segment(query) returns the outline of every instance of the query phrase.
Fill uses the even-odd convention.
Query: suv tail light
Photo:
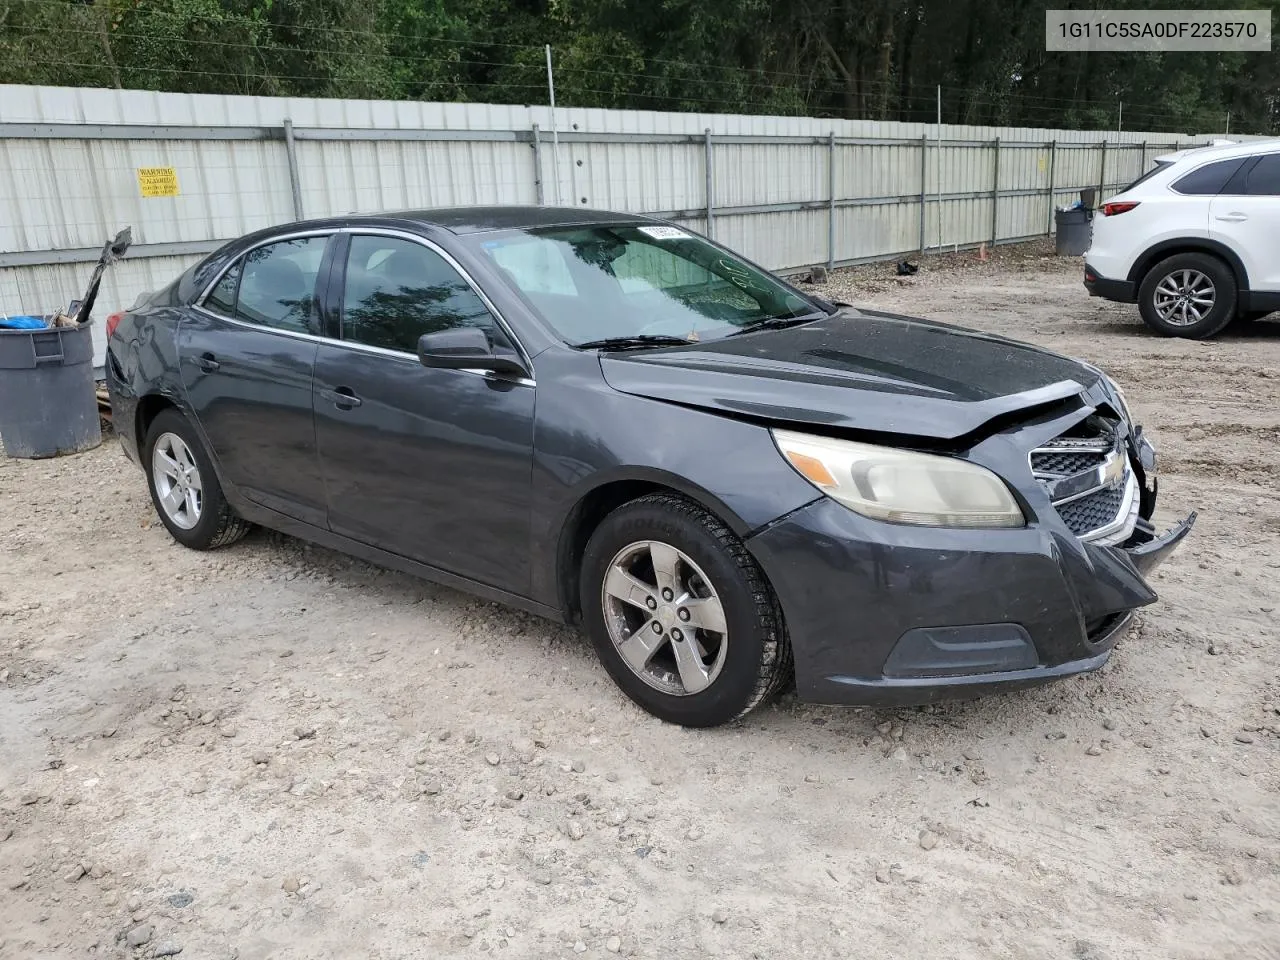
[[[114,335],[119,323],[124,315],[124,311],[110,314],[106,319],[105,324],[106,335],[109,338]]]
[[[1104,216],[1113,216],[1128,212],[1139,206],[1139,202],[1133,201],[1127,201],[1123,202],[1113,202],[1103,203],[1102,212]]]

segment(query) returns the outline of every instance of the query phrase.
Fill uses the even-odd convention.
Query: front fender
[[[531,524],[532,598],[547,605],[560,606],[560,549],[582,500],[606,485],[630,481],[673,489],[704,505],[742,538],[818,497],[817,491],[789,466],[778,451],[767,427],[701,410],[617,392],[604,383],[595,356],[548,351],[540,356],[534,439]]]

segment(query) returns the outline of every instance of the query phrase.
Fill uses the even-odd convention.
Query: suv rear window
[[[1150,170],[1144,173],[1126,186],[1119,192],[1123,193],[1137,186],[1157,174],[1161,172],[1171,165],[1171,161],[1156,161],[1155,166]]]
[[[1185,195],[1216,195],[1222,191],[1230,179],[1240,168],[1247,158],[1237,158],[1210,163],[1191,172],[1172,184],[1174,190]]]

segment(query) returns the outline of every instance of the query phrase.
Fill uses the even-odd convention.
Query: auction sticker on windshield
[[[689,237],[689,234],[682,230],[674,227],[666,226],[640,226],[637,230],[652,238],[658,240],[670,240],[685,239]]]

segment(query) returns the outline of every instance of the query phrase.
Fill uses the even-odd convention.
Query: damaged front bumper
[[[752,536],[746,543],[769,577],[780,600],[793,651],[798,692],[803,699],[825,703],[878,704],[922,703],[1027,686],[1101,668],[1137,609],[1157,600],[1146,579],[1190,533],[1196,514],[1159,535],[1149,520],[1155,508],[1154,452],[1138,429],[1126,441],[1140,497],[1131,531],[1120,545],[1103,545],[1071,534],[1043,492],[1036,508],[1044,513],[1019,529],[942,529],[888,524],[859,515],[828,498],[819,499]],[[1031,442],[1016,429],[990,445],[1005,450],[1007,471]],[[1030,502],[1038,487],[1030,484],[1022,489]],[[1052,433],[1062,424],[1028,429]]]
[[[1157,599],[1145,579],[1189,534],[1195,514],[1162,535],[1146,538],[1147,522],[1124,547],[1095,546],[1039,529],[1000,531],[894,530],[892,542],[869,527],[876,524],[825,498],[808,506],[747,541],[778,593],[793,649],[798,693],[804,699],[823,703],[876,704],[922,703],[1022,687],[1100,668],[1137,609]]]

